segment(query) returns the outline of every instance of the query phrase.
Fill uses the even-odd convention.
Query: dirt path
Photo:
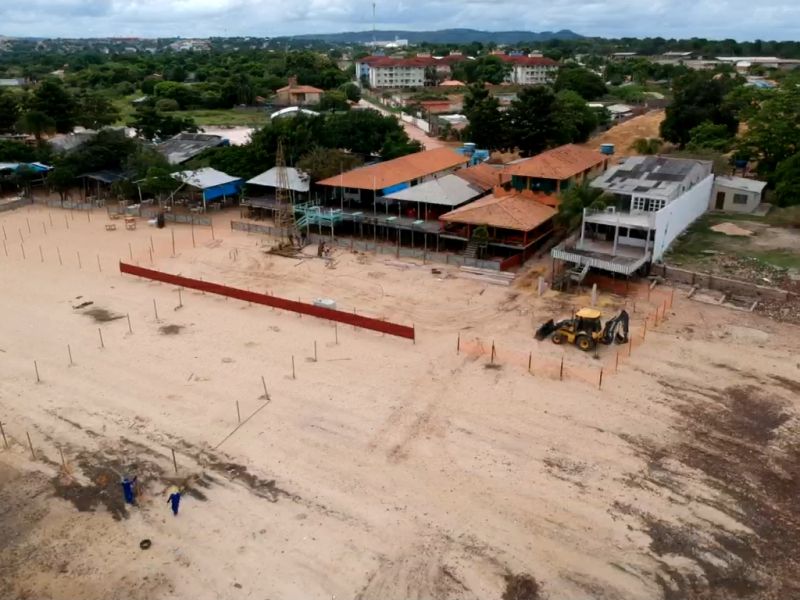
[[[600,145],[609,143],[614,144],[617,156],[633,156],[638,154],[631,146],[638,138],[660,138],[660,125],[665,117],[665,110],[654,110],[626,121],[612,127],[608,130],[593,138],[585,146],[597,149]]]

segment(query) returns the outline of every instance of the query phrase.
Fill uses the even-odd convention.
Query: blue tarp
[[[243,184],[243,180],[238,180],[228,183],[222,184],[203,190],[203,196],[205,201],[209,201],[224,197],[222,196],[232,197],[236,196],[240,191]]]
[[[384,196],[406,189],[410,187],[410,184],[407,182],[403,182],[383,189],[382,192]]]

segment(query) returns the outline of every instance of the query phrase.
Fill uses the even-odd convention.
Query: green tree
[[[562,144],[587,141],[592,133],[598,126],[597,113],[586,103],[582,97],[572,90],[562,90],[556,95],[553,118],[557,126],[558,135],[554,138],[554,142]]]
[[[179,182],[172,178],[168,169],[157,167],[150,167],[144,179],[139,184],[143,192],[153,195],[158,200],[159,205],[163,204],[164,198],[179,188]]]
[[[748,122],[748,128],[737,145],[737,153],[758,161],[757,169],[761,176],[769,178],[775,173],[778,164],[793,156],[800,151],[800,87],[773,90],[769,99],[763,102],[760,109]]]
[[[60,198],[62,205],[69,195],[69,191],[76,185],[76,180],[77,174],[70,166],[58,166],[50,171],[46,180],[49,188],[59,193]]]
[[[423,149],[422,144],[418,141],[409,139],[408,135],[403,130],[391,132],[387,135],[380,150],[380,155],[383,160],[389,160],[421,151]]]
[[[556,217],[556,223],[564,230],[569,231],[581,225],[584,209],[594,209],[601,210],[614,201],[613,197],[607,194],[601,189],[592,187],[585,181],[579,184],[571,186],[561,194],[561,199]]]
[[[469,139],[481,148],[494,149],[504,148],[506,144],[506,120],[499,110],[499,101],[494,97],[490,95],[489,91],[482,86],[476,84],[469,87],[464,100],[464,113],[470,123],[465,133],[465,139]]]
[[[72,95],[67,91],[58,79],[46,79],[35,88],[29,103],[30,112],[39,112],[49,117],[52,121],[57,132],[62,133],[70,133],[76,124],[77,105]]]
[[[312,181],[317,181],[331,177],[343,172],[351,170],[363,164],[361,158],[355,155],[344,152],[338,149],[326,148],[319,146],[315,146],[312,150],[301,157],[297,164],[299,169],[309,174]]]
[[[0,133],[8,133],[13,131],[20,115],[20,107],[16,95],[12,93],[0,90]]]
[[[486,56],[482,56],[474,60],[465,61],[455,66],[453,70],[454,77],[459,80],[469,83],[482,83],[499,84],[503,82],[512,69],[511,65],[505,62],[497,56],[490,55]]]
[[[510,141],[517,147],[524,156],[531,156],[537,154],[550,147],[556,145],[566,137],[558,130],[568,123],[568,119],[558,119],[554,118],[557,111],[556,96],[549,87],[537,86],[523,89],[512,103],[508,111],[508,116],[510,123]]]
[[[319,103],[317,109],[321,111],[346,111],[350,109],[346,94],[341,91],[336,90],[323,93]]]
[[[0,139],[0,162],[31,162],[37,160],[35,150],[30,146],[22,142],[11,140]]]
[[[689,143],[692,130],[706,121],[716,125],[724,125],[731,136],[735,135],[738,128],[738,120],[732,108],[724,103],[725,95],[740,82],[730,77],[698,71],[693,71],[675,80],[673,85],[674,101],[667,107],[665,118],[661,125],[661,138],[676,143],[682,148]]]
[[[355,102],[359,102],[361,98],[361,90],[358,85],[351,82],[349,82],[339,87],[340,91],[344,92],[348,101]]]
[[[690,133],[690,139],[687,145],[687,149],[694,150],[706,148],[718,151],[725,152],[729,150],[733,142],[733,137],[726,126],[721,124],[714,124],[709,121],[705,121],[692,129]]]
[[[773,179],[775,186],[775,197],[778,205],[782,207],[800,205],[800,151],[778,163]]]
[[[78,97],[78,107],[76,120],[77,124],[87,128],[96,130],[115,123],[120,116],[119,112],[111,101],[104,95],[94,92],[87,92]]]
[[[592,101],[605,95],[608,91],[605,84],[600,76],[589,70],[578,65],[567,63],[560,68],[554,84],[555,91],[570,90],[575,92],[587,101]]]
[[[56,124],[54,119],[47,114],[39,110],[30,110],[23,113],[15,126],[18,131],[32,135],[36,138],[37,142],[40,141],[45,134],[50,134],[56,131]]]
[[[149,104],[139,105],[127,125],[135,129],[140,137],[150,140],[165,139],[185,131],[196,131],[197,127],[193,119],[161,114],[155,107]]]
[[[631,144],[631,148],[636,152],[643,155],[653,155],[658,154],[661,150],[664,142],[658,138],[638,138]]]

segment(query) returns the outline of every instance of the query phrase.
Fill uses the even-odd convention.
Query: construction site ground
[[[631,147],[638,138],[660,138],[660,125],[665,117],[665,110],[657,109],[629,119],[614,126],[589,140],[585,145],[595,150],[602,144],[614,144],[617,156],[634,156],[639,154]]]
[[[214,228],[179,226],[106,229],[107,215],[32,207],[0,214],[4,247],[0,254],[0,418],[9,448],[0,446],[0,597],[81,600],[214,598],[403,600],[408,599],[756,599],[800,597],[800,365],[797,354],[800,327],[687,299],[687,291],[657,288],[626,297],[601,294],[597,301],[605,319],[624,307],[632,314],[632,344],[599,347],[597,355],[532,339],[536,326],[590,302],[588,294],[537,293],[538,272],[524,272],[508,287],[458,277],[458,270],[336,250],[332,262],[316,258],[316,247],[293,259],[265,253],[273,240],[229,230],[230,213],[215,213]],[[339,308],[416,326],[415,342],[119,274],[120,259],[160,270],[305,301],[332,298]],[[143,490],[137,507],[125,506],[119,478],[137,474]],[[173,518],[163,490],[174,484],[186,486],[180,514]]]

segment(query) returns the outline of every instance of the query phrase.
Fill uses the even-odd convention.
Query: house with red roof
[[[288,85],[276,91],[276,95],[275,104],[279,106],[301,106],[316,105],[320,103],[323,90],[312,86],[298,84],[297,77],[289,77]]]

